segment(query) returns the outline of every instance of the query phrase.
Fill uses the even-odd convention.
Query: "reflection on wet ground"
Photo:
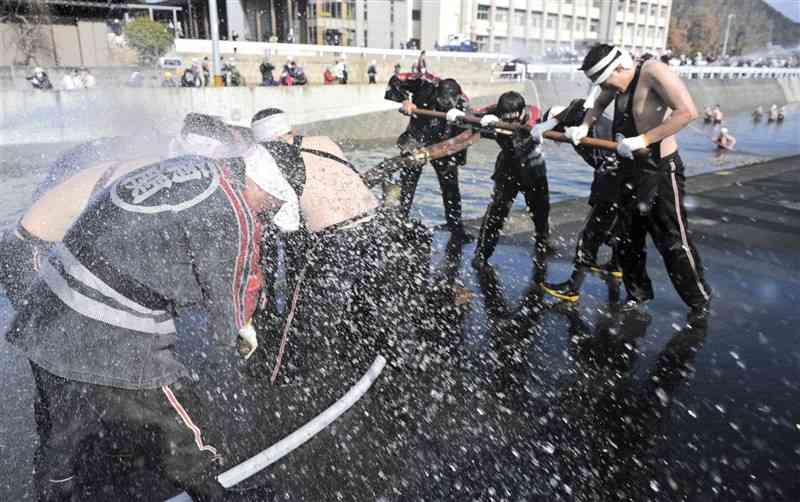
[[[501,243],[486,273],[478,274],[467,266],[475,245],[450,242],[446,233],[435,234],[432,273],[434,287],[428,299],[433,314],[416,341],[416,363],[406,371],[389,371],[364,402],[309,445],[307,452],[270,470],[269,477],[281,499],[292,500],[680,500],[795,500],[800,490],[800,343],[797,338],[799,287],[800,170],[795,158],[737,171],[729,175],[696,179],[714,189],[694,196],[689,218],[716,297],[709,319],[687,319],[686,310],[669,283],[656,252],[651,253],[650,273],[656,286],[656,299],[645,312],[619,312],[619,284],[601,277],[587,279],[580,304],[574,308],[544,298],[535,284],[543,277],[562,278],[570,272],[571,248],[579,223],[562,224],[557,231],[571,244],[547,261],[531,256],[528,235],[517,235]],[[31,382],[25,365],[3,342],[0,381],[6,399],[2,419],[0,486],[4,501],[30,498],[29,476],[35,437],[32,430]],[[152,501],[154,483],[142,483],[136,494]],[[759,170],[760,179],[737,179],[746,169]],[[10,310],[2,298],[2,326],[7,324]],[[286,410],[273,410],[278,425]]]

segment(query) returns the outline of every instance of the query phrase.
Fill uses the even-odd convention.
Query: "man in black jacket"
[[[463,128],[456,124],[443,119],[414,115],[414,111],[418,108],[446,112],[452,109],[466,111],[468,101],[459,84],[453,79],[441,80],[427,73],[402,73],[391,77],[384,99],[403,103],[403,112],[411,116],[407,129],[398,139],[397,146],[404,151],[411,151],[418,147],[431,145],[453,137],[462,132]],[[432,161],[441,188],[447,226],[452,234],[464,238],[468,237],[463,227],[461,198],[458,180],[458,169],[466,163],[466,149],[456,154]],[[422,172],[422,166],[415,167],[402,171],[401,178],[401,205],[403,213],[407,216],[410,212],[419,178]]]
[[[545,161],[541,151],[541,139],[522,129],[509,134],[492,133],[501,149],[498,155],[493,176],[494,186],[492,197],[483,220],[472,264],[474,268],[482,269],[493,253],[499,238],[499,234],[517,195],[522,191],[529,212],[534,222],[537,252],[541,253],[549,251],[551,247],[549,240],[549,192]],[[481,125],[488,127],[501,120],[507,122],[535,126],[538,116],[538,108],[527,106],[523,96],[515,91],[505,92],[499,99],[498,103],[482,111]]]
[[[39,500],[70,500],[78,496],[87,479],[76,465],[79,446],[108,434],[109,427],[122,425],[132,433],[124,439],[131,444],[148,437],[157,442],[161,472],[197,500],[218,500],[226,492],[213,475],[227,453],[220,437],[224,425],[208,422],[210,401],[234,397],[242,362],[235,348],[240,337],[247,352],[254,350],[254,337],[248,327],[261,287],[258,246],[262,219],[267,220],[281,205],[290,189],[277,164],[300,161],[282,152],[278,156],[261,147],[244,157],[220,160],[188,155],[140,168],[123,176],[99,194],[47,257],[39,260],[39,278],[34,281],[6,336],[29,359],[36,383],[36,419],[40,443],[35,456],[34,486]],[[225,375],[224,381],[209,382],[202,376],[193,378],[176,353],[175,317],[188,306],[200,304],[208,313],[207,335],[190,339],[204,357],[204,374]]]

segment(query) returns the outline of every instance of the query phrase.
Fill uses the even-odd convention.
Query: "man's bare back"
[[[352,219],[376,209],[379,205],[377,198],[372,194],[356,172],[342,163],[309,153],[303,153],[302,157],[306,167],[306,180],[300,202],[300,207],[307,229],[312,232],[318,232],[336,224]],[[341,148],[327,136],[303,137],[301,148],[322,151],[346,160]]]

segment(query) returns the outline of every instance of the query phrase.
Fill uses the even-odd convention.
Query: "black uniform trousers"
[[[34,488],[39,501],[80,500],[84,495],[93,498],[90,487],[94,476],[88,477],[79,464],[87,446],[102,441],[112,452],[117,444],[119,458],[130,458],[133,464],[154,462],[168,480],[189,493],[197,501],[222,499],[225,491],[212,474],[221,462],[220,439],[207,429],[209,425],[206,407],[189,380],[182,380],[158,389],[128,390],[65,379],[55,375],[31,362],[36,388],[34,407],[36,424],[40,441],[34,457]]]
[[[621,243],[619,254],[624,276],[624,282],[629,296],[642,300],[654,298],[652,284],[646,273],[646,236],[649,234],[662,257],[673,285],[684,302],[690,307],[699,308],[706,306],[711,297],[711,291],[704,278],[701,260],[690,237],[684,203],[684,164],[676,152],[661,159],[655,169],[652,162],[636,161],[623,163],[622,174],[624,178],[622,201],[625,233]]]
[[[596,265],[597,255],[602,244],[608,244],[612,249],[611,264],[618,264],[618,244],[616,240],[619,233],[620,223],[620,216],[619,205],[614,202],[597,202],[592,204],[583,229],[579,235],[576,247],[574,263],[577,268],[586,268]]]
[[[529,183],[521,184],[516,177],[510,174],[497,172],[494,177],[494,187],[490,203],[484,216],[476,249],[476,254],[488,259],[493,253],[499,239],[500,232],[518,194],[522,192],[529,212],[534,223],[535,231],[538,245],[540,240],[547,240],[549,236],[549,216],[550,208],[548,180],[545,174],[532,178]]]
[[[447,227],[450,231],[463,229],[462,212],[462,207],[458,175],[459,167],[464,164],[464,156],[459,154],[438,159],[432,161],[431,164],[435,170],[441,191]],[[403,169],[401,173],[401,207],[403,214],[407,217],[410,211],[419,180],[424,166],[420,165],[414,165]]]

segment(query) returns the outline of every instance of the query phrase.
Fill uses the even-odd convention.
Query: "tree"
[[[167,53],[174,43],[174,37],[163,24],[154,21],[143,17],[134,20],[128,23],[125,29],[125,35],[127,39],[128,45],[136,50],[138,54],[140,62],[145,65],[155,65],[160,57]]]
[[[5,23],[11,27],[11,40],[8,46],[16,48],[16,53],[22,56],[22,65],[39,64],[37,56],[52,51],[46,29],[51,22],[49,8],[45,0],[5,0],[0,3],[0,23]]]

